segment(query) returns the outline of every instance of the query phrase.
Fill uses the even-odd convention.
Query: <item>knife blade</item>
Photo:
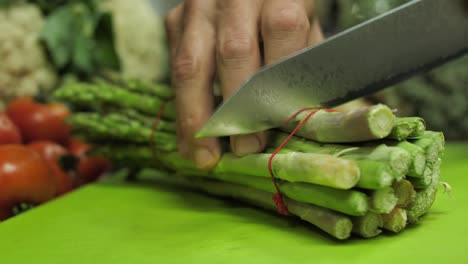
[[[314,106],[332,107],[377,91],[462,55],[468,51],[468,14],[465,0],[414,0],[401,6],[333,36],[316,45],[307,48],[261,69],[254,74],[230,97],[222,104],[198,132],[196,137],[226,136],[256,132],[280,126],[286,119],[302,108]]]

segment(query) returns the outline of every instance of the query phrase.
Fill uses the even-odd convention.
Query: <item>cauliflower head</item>
[[[43,17],[39,8],[33,4],[22,3],[16,4],[0,9],[0,96],[0,108],[3,108],[6,103],[15,97],[29,95],[34,96],[41,90],[48,90],[55,86],[57,80],[57,76],[51,65],[48,61],[44,50],[40,42],[39,37],[43,23]]]
[[[131,78],[149,81],[158,81],[165,77],[168,71],[168,54],[165,35],[163,19],[156,13],[149,0],[137,0],[133,1],[123,0],[108,0],[103,2],[102,8],[112,14],[113,19],[114,41],[116,50],[120,61],[121,69],[121,74],[126,78]]]

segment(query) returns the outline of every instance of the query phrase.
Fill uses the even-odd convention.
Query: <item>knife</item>
[[[413,0],[397,8],[330,37],[318,44],[304,49],[273,64],[262,68],[250,77],[221,105],[198,132],[196,137],[228,136],[256,132],[281,126],[283,122],[300,109],[307,107],[333,107],[377,91],[462,55],[468,51],[468,23],[467,0]]]

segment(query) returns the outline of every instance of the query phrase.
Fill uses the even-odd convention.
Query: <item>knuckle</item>
[[[255,48],[255,44],[253,38],[250,37],[248,33],[240,32],[235,33],[226,35],[225,39],[221,41],[221,42],[218,48],[218,53],[220,57],[223,61],[242,60],[248,59],[253,53]]]
[[[198,74],[200,70],[200,68],[193,55],[187,54],[188,53],[184,53],[179,55],[178,56],[177,54],[172,67],[172,72],[174,73],[174,77],[178,80],[184,81],[185,80],[189,80],[195,78]]]
[[[289,3],[283,5],[279,7],[271,8],[269,13],[265,15],[264,25],[265,29],[271,32],[304,32],[308,31],[309,27],[309,21],[304,7],[295,3]]]
[[[180,118],[180,126],[185,135],[189,134],[191,135],[193,131],[197,131],[195,130],[200,127],[202,123],[201,118],[192,112],[190,112]]]

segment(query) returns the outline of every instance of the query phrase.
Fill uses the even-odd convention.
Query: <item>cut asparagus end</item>
[[[357,163],[361,172],[360,178],[357,184],[357,187],[368,189],[379,189],[384,187],[391,186],[394,180],[392,173],[387,164],[378,161],[366,160],[358,160]]]
[[[426,163],[426,159],[424,151],[422,148],[416,145],[406,141],[402,141],[404,142],[399,142],[397,145],[410,153],[412,160],[408,173],[409,176],[417,177],[421,177],[423,175]]]
[[[438,190],[438,186],[440,177],[440,167],[439,169],[440,162],[440,158],[434,167],[433,171],[431,184],[424,189],[417,192],[415,197],[409,206],[407,214],[408,214],[408,221],[411,223],[416,223],[421,216],[428,212],[435,200],[436,195]]]
[[[396,207],[388,214],[384,214],[382,215],[383,221],[383,228],[387,230],[395,233],[399,233],[401,231],[406,227],[407,223],[407,213],[405,209],[400,208]]]
[[[400,180],[402,181],[395,182],[392,187],[393,187],[394,191],[395,194],[398,199],[397,204],[397,206],[404,208],[410,204],[410,203],[414,198],[416,194],[416,193],[413,186],[411,182],[407,180]]]
[[[369,212],[365,215],[360,217],[356,217],[352,218],[353,225],[352,232],[353,233],[360,236],[364,238],[370,238],[378,236],[382,232],[381,229],[383,226],[383,219],[381,215],[375,213]]]
[[[380,139],[386,137],[390,134],[395,123],[395,117],[392,112],[391,109],[384,105],[378,105],[374,107],[370,107],[370,110],[368,114],[368,125],[372,135],[377,139]]]
[[[423,189],[427,187],[431,184],[432,180],[432,176],[433,172],[432,166],[426,166],[425,170],[422,177],[408,177],[407,179],[413,184],[415,188],[419,189]]]
[[[395,194],[393,188],[389,187],[385,187],[385,188],[380,189],[373,191],[373,192],[370,198],[370,209],[372,212],[379,213],[390,213],[395,207],[398,201],[398,199]]]
[[[412,138],[421,136],[424,132],[426,128],[425,123],[423,119],[419,117],[400,117],[396,119],[396,123],[391,132],[388,138],[394,139],[400,141],[404,140],[408,138]]]

